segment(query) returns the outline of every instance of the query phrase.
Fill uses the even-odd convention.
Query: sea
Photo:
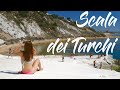
[[[117,41],[115,46],[113,50],[113,53],[111,53],[111,49],[109,49],[109,53],[108,51],[109,55],[112,55],[113,59],[120,60],[120,38],[118,38],[118,41]],[[87,41],[87,43],[90,42],[96,41],[98,44],[98,42],[102,42],[102,44],[104,44],[107,38],[105,39],[100,39]],[[104,53],[103,52],[97,53],[92,49],[90,51],[91,54],[97,54],[95,55],[101,54],[106,54],[106,52]],[[110,42],[114,42],[116,38],[110,38]],[[85,54],[85,53],[84,52],[84,54]]]
[[[65,53],[61,52],[60,53],[56,52],[55,53],[54,55],[87,55],[94,54],[92,55],[106,54],[102,52],[96,53],[93,48],[92,50],[91,48],[90,52],[86,53],[88,52],[83,52],[85,53],[81,52],[79,53],[77,52],[74,54],[73,53],[74,44],[69,44],[67,48],[66,47],[66,52]],[[50,43],[42,43],[44,44],[40,44],[34,47],[36,48],[39,55],[53,55],[52,52],[49,52],[48,54],[47,50],[48,46]],[[112,59],[120,60],[120,38],[118,38],[118,41],[117,41],[115,46],[113,50],[113,52],[112,54],[110,49],[109,51],[109,55],[110,55],[114,58]],[[101,39],[90,39],[85,42],[83,43],[85,44],[89,44],[87,43],[92,42],[96,41],[98,44],[98,42],[102,42],[102,44],[104,44],[107,38],[103,38]],[[110,42],[114,42],[116,38],[110,38]]]

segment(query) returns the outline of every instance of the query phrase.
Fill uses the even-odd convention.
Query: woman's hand
[[[14,50],[14,53],[17,54],[20,52],[21,45],[19,44],[17,45],[16,46]]]

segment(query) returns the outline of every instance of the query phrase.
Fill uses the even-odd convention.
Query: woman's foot
[[[39,63],[37,71],[43,70],[43,68],[42,68],[40,63]]]
[[[38,68],[37,71],[43,70],[43,68]]]

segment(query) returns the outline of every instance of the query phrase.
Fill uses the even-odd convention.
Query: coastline
[[[0,46],[0,54],[7,54],[8,53],[9,48],[13,47],[12,48],[14,48],[19,45],[19,43],[11,44],[10,45],[2,45]],[[50,42],[55,42],[57,38],[56,39],[44,39],[44,40],[35,40],[32,42],[33,43],[33,45],[39,45],[39,44],[50,43]],[[106,38],[120,38],[120,36],[107,36],[107,37],[85,37],[86,39],[90,40],[90,39],[97,40],[97,39],[106,39]],[[60,38],[60,41],[66,41],[68,38]],[[71,38],[71,40],[76,38]],[[77,37],[76,37],[77,38]]]
[[[21,71],[21,62],[19,57],[15,55],[12,55],[14,56],[8,58],[7,54],[10,47],[15,47],[20,44],[19,43],[8,45],[6,45],[0,46],[0,67],[1,65],[0,72],[0,78],[5,79],[119,79],[120,77],[120,73],[114,70],[112,70],[111,72],[110,67],[103,59],[105,57],[103,57],[99,59],[98,60],[97,55],[93,55],[91,59],[89,55],[73,56],[64,56],[64,62],[62,62],[62,55],[37,55],[34,57],[38,58],[39,56],[39,58],[42,63],[42,65],[44,69],[43,71],[37,72],[35,74],[31,75],[22,75],[22,74],[15,76],[20,69]],[[47,39],[45,40],[35,41],[34,40],[33,45],[37,45],[42,43],[42,44],[56,41],[56,39]],[[97,64],[99,67],[99,63],[102,61],[103,62],[103,66],[102,69],[96,68],[93,67],[93,64],[94,60],[97,60]],[[100,39],[109,38],[107,37],[99,37],[95,38],[85,37],[87,39]],[[114,62],[114,60],[113,58],[109,58],[107,59],[111,62]],[[64,39],[60,39],[63,41],[67,40],[66,38]],[[110,38],[114,38],[116,37],[112,37]],[[76,38],[72,38],[70,39],[74,39]]]

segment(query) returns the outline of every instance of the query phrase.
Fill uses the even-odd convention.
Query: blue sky
[[[98,31],[103,31],[103,32],[107,30],[111,31],[114,32],[112,31],[119,32],[120,32],[120,11],[87,11],[89,12],[88,16],[88,20],[93,16],[97,17],[96,18],[96,21],[98,17],[101,16],[104,18],[106,18],[109,12],[110,12],[113,14],[109,17],[113,16],[117,18],[118,19],[116,23],[115,28],[113,25],[109,27],[108,25],[107,28],[103,27],[99,25],[100,26],[95,26],[91,27]],[[60,16],[62,16],[66,18],[69,17],[75,21],[77,20],[77,21],[82,23],[86,21],[79,20],[81,19],[79,18],[80,16],[84,11],[48,11],[49,14],[56,14]]]

